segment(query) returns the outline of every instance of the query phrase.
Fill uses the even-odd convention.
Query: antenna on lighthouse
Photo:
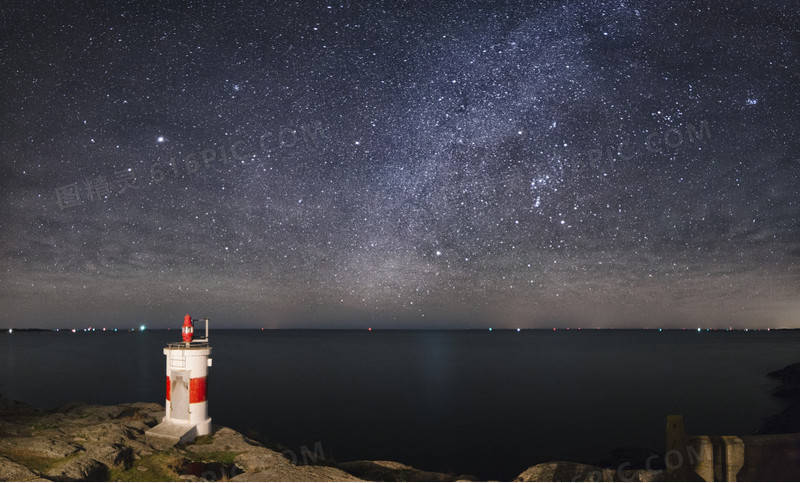
[[[198,339],[197,342],[205,342],[207,343],[209,339],[209,325],[208,327],[209,319],[207,318],[200,318],[198,319],[192,319],[193,322],[199,322],[204,321],[205,323],[205,338],[203,339]]]

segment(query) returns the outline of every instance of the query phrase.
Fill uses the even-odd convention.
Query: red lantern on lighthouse
[[[182,328],[182,340],[185,342],[192,342],[193,332],[194,330],[191,317],[188,313],[184,318],[184,322]]]

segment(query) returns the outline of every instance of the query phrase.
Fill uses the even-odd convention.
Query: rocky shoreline
[[[417,470],[401,464],[389,462],[354,462],[343,464],[347,471],[328,461],[316,461],[308,465],[298,465],[287,456],[226,427],[215,427],[212,435],[198,438],[192,445],[173,446],[170,442],[145,435],[145,431],[159,422],[164,414],[163,406],[153,403],[134,403],[109,406],[102,406],[73,403],[53,411],[42,411],[20,402],[0,398],[0,479],[20,481],[334,481],[363,481],[360,477],[378,473],[384,477],[403,476],[407,479],[423,479],[437,481],[451,481],[459,477]]]
[[[779,385],[773,391],[774,396],[787,402],[788,406],[780,413],[768,418],[755,434],[773,434],[800,433],[800,363],[795,363],[778,370],[769,373],[768,377],[779,382]]]
[[[0,481],[13,481],[476,481],[475,477],[424,471],[393,461],[356,461],[339,463],[315,457],[298,465],[298,458],[272,449],[229,428],[214,426],[213,434],[199,438],[192,444],[176,447],[166,441],[145,435],[145,431],[159,423],[164,414],[164,407],[155,403],[134,403],[106,406],[72,403],[52,411],[39,410],[24,403],[0,397]],[[658,481],[664,479],[661,471],[627,470],[620,474],[616,470],[569,462],[550,462],[532,466],[519,475],[515,481],[587,480],[592,481]]]

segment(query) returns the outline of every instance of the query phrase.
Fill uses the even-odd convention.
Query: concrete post
[[[723,467],[723,477],[722,481],[732,482],[736,482],[738,473],[744,465],[745,447],[743,440],[735,436],[720,436],[724,447],[722,451],[724,456]]]
[[[706,482],[714,482],[714,448],[711,438],[707,436],[689,436],[691,450],[692,454],[689,455],[691,459],[695,473]]]
[[[688,476],[687,451],[688,441],[685,432],[682,415],[668,415],[666,425],[666,443],[664,459],[667,480],[672,481],[688,481]]]

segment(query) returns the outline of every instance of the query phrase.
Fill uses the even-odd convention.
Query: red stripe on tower
[[[202,402],[206,400],[206,377],[202,377],[198,378],[194,378],[190,379],[190,403],[197,403]]]
[[[171,385],[170,377],[167,374],[166,379],[166,400],[169,401],[170,401]]]

